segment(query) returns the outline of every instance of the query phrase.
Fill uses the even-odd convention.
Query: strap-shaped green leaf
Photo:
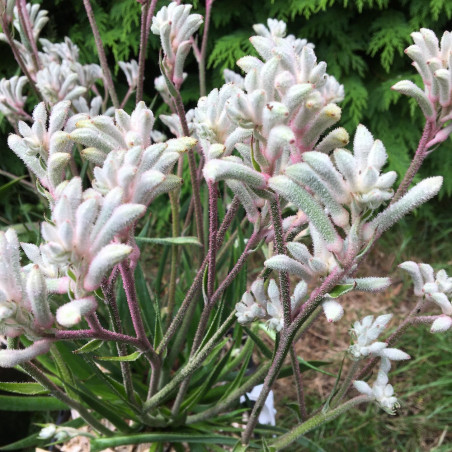
[[[73,352],[73,353],[78,354],[88,353],[92,352],[96,350],[102,346],[104,342],[101,340],[97,339],[93,339],[86,344],[81,347]]]
[[[56,398],[44,396],[6,396],[0,395],[0,405],[2,410],[7,411],[44,411],[67,410],[67,406]]]
[[[118,436],[110,438],[99,438],[91,441],[91,452],[99,452],[108,448],[110,448],[125,445],[161,442],[168,443],[179,443],[184,442],[188,443],[209,444],[236,445],[237,439],[229,436],[219,435],[211,435],[192,433],[172,433],[166,432],[156,433],[148,433],[124,436]]]
[[[138,236],[134,239],[139,243],[147,243],[163,245],[188,245],[201,246],[201,244],[196,237],[189,236],[185,237],[178,237],[158,238],[140,237]]]
[[[102,361],[110,361],[123,362],[125,361],[129,362],[137,360],[141,355],[143,353],[139,351],[136,351],[126,356],[106,356],[100,357],[102,356],[97,356],[96,359]]]

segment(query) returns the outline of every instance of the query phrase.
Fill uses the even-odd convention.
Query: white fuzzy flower
[[[394,390],[392,385],[388,384],[388,378],[387,373],[389,370],[389,360],[383,358],[377,378],[371,388],[368,383],[361,381],[356,381],[353,383],[355,388],[361,393],[367,395],[377,402],[380,407],[389,414],[394,415],[396,411],[400,406],[400,405],[397,399],[394,395]]]
[[[423,263],[419,264],[411,261],[407,261],[399,265],[399,267],[408,272],[413,281],[414,289],[414,294],[417,296],[424,296],[426,300],[434,303],[440,307],[444,315],[448,316],[452,315],[452,277],[449,277],[443,269],[438,271],[435,276],[433,268],[428,264]],[[442,331],[435,327],[434,331]],[[441,323],[440,321],[437,325]]]
[[[387,348],[387,343],[383,342],[375,342],[376,340],[386,327],[392,317],[392,314],[387,314],[376,317],[376,319],[371,315],[367,316],[360,321],[356,321],[350,331],[355,343],[349,347],[349,352],[353,359],[359,360],[370,355],[384,357],[390,360],[403,360],[410,359],[410,356],[401,350],[393,348]]]
[[[3,78],[0,82],[0,112],[9,118],[14,124],[17,120],[26,118],[26,114],[23,109],[25,105],[27,97],[23,93],[23,88],[29,80],[24,76],[19,77],[15,76],[9,79]]]
[[[8,138],[8,145],[36,176],[44,187],[48,189],[54,199],[56,187],[64,178],[64,170],[70,159],[70,155],[73,145],[69,138],[67,133],[62,131],[66,123],[70,105],[69,101],[62,101],[53,106],[49,118],[44,103],[37,104],[33,112],[33,126],[28,126],[25,122],[19,121],[18,128],[21,136],[12,134]]]
[[[189,14],[193,5],[179,5],[175,1],[166,6],[162,7],[152,19],[151,31],[155,34],[160,36],[164,55],[164,64],[169,72],[167,75],[178,88],[184,80],[183,73],[183,68],[185,60],[191,48],[191,38],[201,25],[203,20],[201,15],[197,14]]]

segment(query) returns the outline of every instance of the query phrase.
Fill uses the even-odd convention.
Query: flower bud
[[[322,306],[326,317],[329,323],[330,322],[335,322],[339,320],[343,317],[344,311],[341,305],[337,302],[333,300],[327,300],[322,303]]]
[[[74,300],[62,306],[57,310],[56,315],[57,322],[61,325],[65,327],[69,328],[77,324],[81,321],[83,317],[92,313],[97,309],[97,302],[94,297],[90,296],[90,297],[79,299]]]
[[[433,333],[444,332],[448,330],[452,325],[452,318],[448,316],[444,315],[441,315],[433,322],[430,331]]]

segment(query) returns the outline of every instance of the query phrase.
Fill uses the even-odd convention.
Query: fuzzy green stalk
[[[122,334],[123,332],[122,326],[115,294],[114,289],[115,277],[111,283],[107,282],[101,286],[107,306],[109,311],[113,329],[114,332]],[[134,396],[134,390],[130,363],[126,361],[121,361],[120,365],[123,382],[127,397],[130,402],[134,404],[136,403]],[[126,356],[128,353],[126,344],[118,342],[116,345],[119,356]]]
[[[217,415],[223,412],[227,412],[231,406],[234,406],[242,395],[249,391],[255,386],[260,383],[269,369],[270,363],[261,364],[258,370],[243,384],[238,388],[233,391],[222,401],[216,404],[212,407],[204,411],[187,417],[186,424],[192,424],[208,420]]]
[[[277,450],[279,450],[291,444],[306,433],[319,427],[322,425],[335,419],[342,414],[362,403],[370,402],[372,398],[365,395],[361,395],[350,400],[330,411],[326,413],[320,413],[314,416],[272,442],[269,445]]]
[[[235,320],[235,311],[234,309],[228,317],[202,349],[198,351],[186,365],[185,367],[180,370],[166,386],[159,391],[143,404],[143,411],[147,412],[161,404],[170,396],[172,392],[178,388],[182,381],[193,374],[197,370],[212,351],[220,338],[226,333]]]
[[[360,364],[360,360],[352,361],[352,364],[348,370],[347,374],[339,390],[336,394],[331,401],[330,406],[334,407],[340,402],[351,386],[355,378],[354,378]]]
[[[296,389],[298,405],[299,405],[301,420],[304,421],[308,418],[307,414],[306,405],[304,394],[304,388],[303,381],[295,349],[294,343],[293,342],[290,351],[291,362]]]

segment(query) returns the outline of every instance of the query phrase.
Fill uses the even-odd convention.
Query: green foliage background
[[[375,136],[383,141],[390,155],[389,168],[403,174],[417,145],[423,125],[423,118],[414,102],[389,89],[400,79],[420,80],[403,51],[411,42],[410,33],[422,27],[432,28],[438,35],[451,28],[452,2],[444,0],[258,0],[215,0],[208,48],[208,89],[221,86],[223,68],[238,70],[234,62],[242,56],[254,52],[248,38],[253,34],[252,25],[272,17],[284,20],[288,23],[288,32],[313,42],[319,60],[327,61],[329,72],[344,84],[346,96],[342,104],[343,112],[341,123],[352,136],[358,122],[366,125]],[[140,21],[140,4],[132,0],[92,0],[99,28],[118,82],[120,96],[127,90],[125,79],[115,62],[138,57]],[[82,2],[75,2],[42,0],[42,7],[50,11],[50,22],[44,30],[44,36],[57,41],[68,35],[80,48],[83,62],[96,62],[96,50]],[[421,172],[422,176],[441,173],[446,179],[439,200],[420,211],[420,219],[434,225],[445,220],[442,216],[452,195],[452,141],[450,138],[426,163]],[[145,100],[151,102],[155,96],[153,81],[158,74],[158,38],[151,34],[145,84]],[[199,95],[196,63],[191,55],[187,69],[189,76],[183,87],[184,101],[193,107]],[[6,149],[0,167],[16,174],[23,174],[23,167]],[[5,57],[0,63],[0,74],[11,78],[14,62],[5,47]],[[154,109],[157,114],[165,111],[167,107],[158,100]],[[204,1],[193,0],[194,8],[203,13]],[[5,134],[10,132],[6,121],[1,121],[1,131]],[[170,2],[158,1],[157,9]]]

